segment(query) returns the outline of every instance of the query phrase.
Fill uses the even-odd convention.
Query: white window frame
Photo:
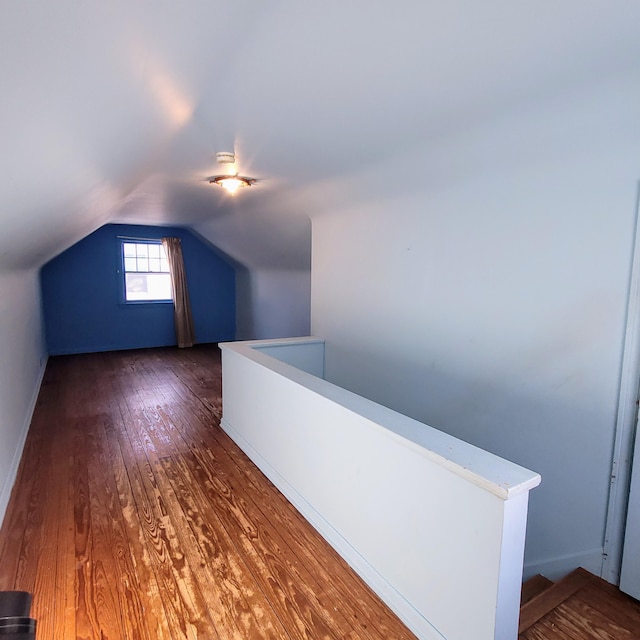
[[[125,304],[151,304],[172,302],[170,276],[168,263],[162,242],[158,239],[126,238],[119,238],[120,248],[122,300]],[[150,252],[151,246],[155,249]]]

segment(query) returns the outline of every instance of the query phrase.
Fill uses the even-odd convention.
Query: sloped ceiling
[[[400,170],[404,152],[569,87],[592,82],[638,64],[640,57],[640,4],[632,1],[537,1],[407,0],[381,3],[364,0],[339,0],[314,3],[290,0],[218,2],[214,0],[108,0],[25,0],[0,3],[0,270],[38,266],[106,222],[190,225],[235,259],[251,268],[301,269],[310,266],[310,214],[325,189],[385,157],[397,156]],[[261,183],[230,198],[204,180],[216,171],[215,151],[236,149],[242,172],[259,178]]]

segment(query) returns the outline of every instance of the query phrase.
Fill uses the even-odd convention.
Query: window
[[[150,241],[122,241],[122,251],[124,278],[124,297],[126,302],[147,301],[166,301],[172,299],[171,282],[168,263],[164,248],[159,241],[148,240]]]

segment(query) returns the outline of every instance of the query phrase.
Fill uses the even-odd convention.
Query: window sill
[[[169,299],[170,300],[131,300],[129,301],[125,300],[121,300],[119,304],[122,306],[128,306],[151,305],[158,305],[173,304],[173,300]]]

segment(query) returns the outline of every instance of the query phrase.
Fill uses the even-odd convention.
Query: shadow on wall
[[[242,267],[236,271],[236,283],[238,299],[237,316],[237,338],[243,340],[307,336],[310,332],[310,289],[311,275],[309,270],[251,270]]]

